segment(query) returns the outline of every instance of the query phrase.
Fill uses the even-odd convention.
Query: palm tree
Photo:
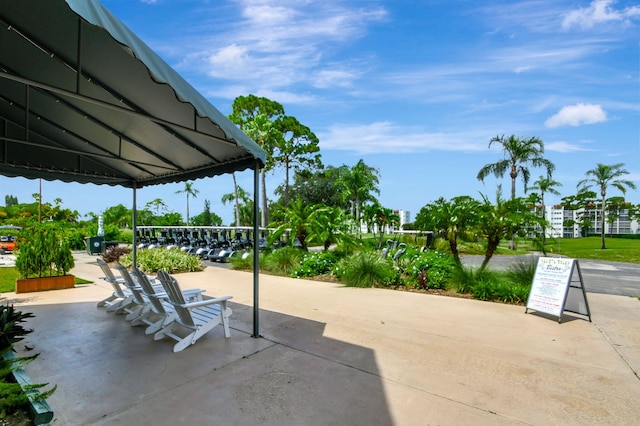
[[[375,197],[370,193],[374,192],[378,194],[381,192],[378,187],[379,179],[379,173],[378,169],[366,165],[362,159],[356,165],[349,169],[338,178],[337,183],[342,193],[344,198],[350,202],[353,216],[356,224],[359,228],[360,211],[363,203],[367,201],[375,201]]]
[[[497,143],[501,145],[505,158],[497,162],[483,166],[478,173],[477,179],[483,182],[488,175],[493,174],[497,177],[503,177],[508,170],[511,181],[511,199],[516,199],[516,179],[520,175],[525,185],[525,193],[530,176],[530,172],[527,166],[540,167],[546,168],[548,177],[550,177],[556,166],[550,161],[542,157],[544,150],[544,142],[540,139],[536,137],[524,138],[518,138],[512,135],[507,138],[503,135],[492,138],[489,144],[489,148],[493,143]],[[515,249],[513,237],[510,242],[510,248]]]
[[[531,211],[523,198],[503,199],[501,193],[501,186],[499,185],[497,190],[495,203],[493,203],[482,193],[482,201],[476,210],[477,222],[475,227],[479,235],[486,241],[485,256],[480,268],[484,270],[498,247],[501,239],[509,237],[521,232],[531,226],[541,225],[542,219]]]
[[[497,177],[503,177],[508,170],[511,178],[511,199],[516,198],[516,180],[518,176],[521,176],[525,185],[525,193],[530,176],[530,172],[526,165],[530,165],[534,167],[545,167],[549,177],[555,168],[554,164],[548,160],[542,157],[544,150],[544,142],[537,137],[523,138],[518,138],[512,135],[507,138],[503,135],[492,138],[489,144],[489,148],[494,143],[502,144],[502,150],[506,158],[495,163],[485,165],[478,173],[477,179],[483,181],[488,175],[493,174]]]
[[[189,207],[189,197],[191,196],[195,199],[199,191],[193,187],[193,182],[185,182],[185,186],[184,189],[176,191],[175,194],[185,193],[186,195],[187,206],[186,213],[186,222],[187,226],[188,226],[190,222]]]
[[[234,192],[232,193],[222,195],[221,202],[226,205],[229,202],[234,202],[235,206],[235,218],[237,227],[242,226],[242,217],[240,209],[240,200],[245,205],[251,201],[249,194],[241,187],[236,184],[235,177],[234,173]]]
[[[310,232],[309,227],[312,220],[312,215],[317,208],[313,205],[305,203],[299,198],[289,203],[289,207],[285,211],[285,219],[273,232],[270,237],[275,240],[280,238],[285,232],[291,232],[292,237],[289,242],[293,243],[296,238],[304,251],[308,251],[308,243],[307,238]]]
[[[400,216],[391,209],[383,207],[378,204],[378,208],[376,212],[374,220],[379,229],[380,234],[378,247],[381,248],[383,243],[385,228],[387,227],[400,226]]]
[[[543,230],[542,240],[543,248],[546,238],[546,211],[544,197],[545,193],[548,193],[556,195],[561,195],[554,187],[563,185],[561,183],[554,180],[549,176],[545,177],[544,176],[540,176],[529,189],[536,190],[540,191],[541,202],[542,208]]]
[[[477,224],[479,216],[480,203],[476,200],[469,196],[459,196],[447,201],[443,196],[431,203],[424,206],[417,215],[415,222],[419,229],[432,231],[444,238],[448,243],[455,262],[459,265],[461,265],[460,257],[457,243],[459,238]]]
[[[636,189],[636,185],[631,181],[617,178],[630,173],[624,169],[624,163],[609,165],[598,163],[596,168],[588,170],[585,174],[587,178],[579,182],[577,186],[579,192],[587,191],[594,185],[600,188],[601,202],[601,210],[600,214],[601,230],[601,249],[606,249],[605,238],[605,226],[606,196],[608,187],[613,186],[625,194],[627,188]]]
[[[323,245],[324,252],[328,250],[332,244],[337,244],[344,248],[348,248],[355,244],[355,240],[350,232],[348,219],[343,209],[339,207],[322,205],[317,207],[311,214],[309,218],[308,229],[308,240],[317,241]]]

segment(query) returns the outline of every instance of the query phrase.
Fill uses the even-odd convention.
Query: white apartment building
[[[403,229],[404,225],[411,222],[410,217],[410,213],[409,211],[401,210],[394,210],[394,213],[398,214],[400,219],[400,229]]]
[[[565,209],[561,206],[546,206],[545,211],[545,217],[548,223],[546,231],[546,236],[552,238],[575,238],[588,235],[596,235],[601,233],[601,222],[600,218],[601,212],[599,209],[581,209],[575,210]],[[614,235],[633,234],[640,233],[638,221],[629,219],[629,210],[621,210],[616,220],[610,223],[605,218],[605,233]],[[586,230],[582,229],[577,223],[572,226],[566,227],[564,223],[572,220],[577,222],[584,214],[588,215],[590,221],[592,226]]]

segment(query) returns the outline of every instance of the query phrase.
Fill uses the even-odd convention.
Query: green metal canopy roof
[[[96,0],[0,0],[0,175],[74,182],[104,184],[141,188],[148,185],[184,181],[264,166],[265,152],[225,117],[123,24]]]

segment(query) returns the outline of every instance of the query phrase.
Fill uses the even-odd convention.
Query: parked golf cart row
[[[2,235],[4,236],[0,236],[0,254],[12,253],[14,251],[15,247],[15,241],[16,237],[14,236],[6,236]]]
[[[13,253],[16,243],[16,235],[0,235],[0,254]],[[5,229],[8,234],[16,234],[22,228],[18,226],[8,225],[0,226],[0,232],[4,233]]]
[[[205,260],[216,262],[227,262],[231,256],[244,254],[253,249],[253,232],[249,229],[197,228],[151,228],[137,230],[138,249],[163,247],[168,248],[176,248]],[[258,237],[258,244],[260,249],[268,248],[264,230]]]

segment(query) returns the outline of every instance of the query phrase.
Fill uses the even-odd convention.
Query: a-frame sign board
[[[591,323],[591,317],[585,289],[578,260],[566,258],[548,257],[540,257],[533,280],[532,287],[527,301],[525,313],[530,309],[558,317],[558,322],[562,322],[562,316],[565,311],[587,316]]]

